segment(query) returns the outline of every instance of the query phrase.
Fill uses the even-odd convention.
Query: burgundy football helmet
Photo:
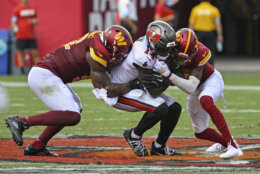
[[[106,29],[102,34],[102,40],[109,53],[111,54],[112,58],[113,64],[119,64],[123,62],[123,61],[127,56],[131,49],[133,45],[132,37],[131,36],[127,30],[123,27],[118,25],[112,25],[112,26]]]
[[[198,50],[198,40],[196,35],[193,30],[192,30],[188,28],[182,28],[176,32],[176,39],[177,45],[175,53],[176,55],[177,60],[175,61],[180,65],[182,65],[190,61],[197,54]]]

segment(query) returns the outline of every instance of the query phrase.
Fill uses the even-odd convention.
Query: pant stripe
[[[139,109],[147,111],[152,112],[156,109],[155,108],[146,104],[142,103],[139,101],[127,98],[121,96],[118,98],[118,102],[123,104],[131,106],[136,108],[140,108]]]

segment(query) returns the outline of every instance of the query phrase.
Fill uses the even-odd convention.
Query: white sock
[[[157,149],[158,148],[162,147],[162,145],[158,143],[156,142],[158,141],[155,141],[154,145]]]
[[[134,130],[132,130],[131,133],[131,137],[136,139],[140,139],[142,137],[137,135],[134,133]]]

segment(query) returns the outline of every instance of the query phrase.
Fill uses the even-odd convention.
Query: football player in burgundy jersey
[[[50,152],[45,148],[49,140],[62,129],[66,126],[73,126],[79,123],[81,116],[82,105],[78,96],[67,84],[68,83],[74,82],[85,79],[91,79],[92,83],[95,88],[104,88],[107,92],[108,97],[113,97],[121,95],[130,91],[130,90],[143,87],[135,80],[128,83],[120,84],[110,82],[110,80],[107,74],[114,67],[121,64],[125,59],[132,47],[133,42],[131,37],[125,28],[115,25],[108,28],[104,31],[93,31],[88,33],[78,40],[70,42],[47,55],[32,68],[28,76],[28,82],[31,89],[51,111],[44,113],[26,117],[16,116],[11,116],[6,118],[6,124],[10,129],[13,136],[13,140],[20,146],[23,145],[23,139],[22,137],[23,131],[31,126],[47,126],[40,136],[26,147],[24,151],[24,155],[47,156],[57,156],[57,154]]]
[[[210,50],[197,40],[195,33],[191,29],[183,28],[176,32],[176,42],[178,43],[175,51],[171,59],[167,60],[168,66],[163,62],[157,62],[155,66],[159,67],[161,74],[171,83],[188,94],[187,109],[192,122],[193,129],[197,138],[211,141],[215,143],[205,151],[210,152],[225,152],[220,155],[221,158],[226,159],[238,156],[242,156],[243,154],[234,138],[231,135],[224,117],[220,110],[216,107],[215,102],[220,98],[224,98],[223,92],[224,88],[224,83],[221,74],[215,69],[212,66],[208,61],[211,56]],[[149,75],[144,79],[151,81],[151,79],[157,79],[165,80],[165,78],[155,74],[153,75]],[[217,128],[220,133],[213,129],[208,127],[209,123],[209,117]]]

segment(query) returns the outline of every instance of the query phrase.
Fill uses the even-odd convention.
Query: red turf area
[[[56,153],[60,155],[60,157],[45,157],[23,156],[23,148],[32,140],[26,138],[22,147],[17,146],[11,139],[1,139],[0,144],[0,159],[3,160],[51,162],[60,163],[71,163],[75,164],[79,163],[84,164],[134,164],[165,165],[202,166],[206,166],[247,167],[260,167],[259,157],[260,159],[260,152],[256,145],[259,147],[260,140],[236,139],[241,146],[250,147],[257,147],[255,148],[249,148],[248,150],[244,150],[244,156],[231,159],[234,160],[246,160],[249,162],[245,164],[235,164],[222,162],[214,163],[222,160],[216,155],[209,155],[204,153],[204,150],[196,150],[197,147],[209,146],[209,145],[213,144],[207,141],[202,141],[197,139],[183,138],[171,138],[168,142],[167,146],[176,148],[183,153],[183,156],[172,156],[168,157],[164,156],[158,156],[138,157],[130,150],[128,145],[123,138],[117,137],[101,137],[97,138],[73,139],[54,139],[50,141],[49,148]],[[151,142],[155,140],[152,138],[144,138],[143,141],[147,148],[150,148]]]

